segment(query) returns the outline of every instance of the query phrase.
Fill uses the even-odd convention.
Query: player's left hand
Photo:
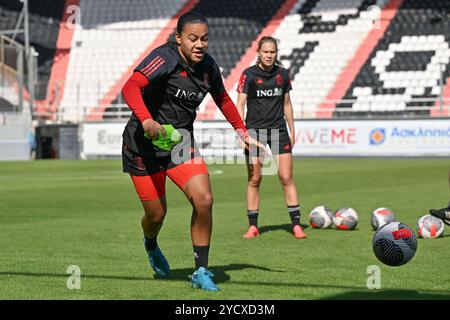
[[[247,136],[244,138],[245,148],[250,151],[254,149],[254,148],[258,148],[259,150],[259,155],[260,157],[264,157],[268,154],[265,146],[257,140],[251,137],[251,136]]]
[[[295,137],[296,136],[292,135],[290,136],[291,148],[292,150],[295,144]]]

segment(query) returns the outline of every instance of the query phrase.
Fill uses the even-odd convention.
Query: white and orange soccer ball
[[[371,215],[371,225],[374,230],[377,230],[386,224],[395,221],[395,215],[393,211],[387,208],[383,207],[373,210],[373,211]]]
[[[442,220],[438,218],[428,214],[423,216],[418,220],[417,227],[419,236],[423,238],[436,238],[441,236],[444,232],[444,224]]]
[[[318,206],[311,210],[311,211],[309,215],[309,220],[312,227],[318,229],[325,229],[331,227],[333,223],[333,211],[329,208],[325,206]]]
[[[336,227],[337,229],[342,230],[354,230],[356,227],[358,223],[358,216],[356,211],[352,208],[342,208],[337,211],[336,212],[333,218],[333,223]]]

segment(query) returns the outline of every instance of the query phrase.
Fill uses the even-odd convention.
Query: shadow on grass
[[[97,275],[81,273],[81,278],[90,279],[109,279],[118,280],[141,281],[158,279],[171,280],[178,280],[189,281],[191,276],[195,269],[193,268],[172,269],[169,277],[160,277],[154,274],[149,266],[149,277],[133,276],[107,275]],[[213,266],[209,269],[215,274],[214,278],[217,283],[225,282],[230,280],[230,276],[225,272],[230,271],[248,269],[253,269],[271,272],[285,272],[280,270],[273,270],[263,267],[246,264],[231,264],[226,266]],[[56,273],[49,273],[6,271],[0,272],[0,276],[14,276],[37,277],[57,277],[68,278],[71,274],[63,273],[60,274]]]
[[[220,283],[228,281],[232,278],[225,272],[230,271],[248,269],[253,269],[271,272],[285,272],[281,270],[274,270],[263,267],[256,266],[247,264],[231,264],[226,266],[209,266],[210,270],[214,273],[214,279],[216,283]],[[154,279],[177,280],[189,280],[193,272],[193,268],[185,268],[181,269],[177,269],[171,270],[171,273],[169,277],[161,277],[154,275]]]
[[[260,234],[260,235],[267,232],[275,231],[279,230],[283,230],[291,234],[292,234],[292,225],[290,224],[284,224],[280,225],[274,225],[264,226],[258,227]],[[304,230],[308,228],[309,228],[309,226],[305,224],[301,224],[302,229]]]
[[[297,281],[293,282],[263,281],[230,281],[231,279],[227,272],[236,270],[253,269],[270,272],[283,273],[283,270],[274,270],[262,267],[246,264],[232,264],[225,266],[213,266],[209,269],[215,274],[214,280],[217,284],[229,281],[228,285],[233,285],[253,287],[256,290],[262,290],[262,287],[282,287],[295,288],[299,287],[313,289],[333,289],[348,290],[347,292],[331,296],[327,296],[319,300],[450,300],[450,295],[448,291],[440,290],[423,290],[419,291],[411,290],[384,289],[376,290],[370,290],[365,287],[352,286],[348,285],[330,284],[310,283]],[[158,277],[150,273],[148,277],[136,276],[104,275],[83,274],[82,272],[81,277],[91,279],[104,279],[136,281],[151,281],[158,280]],[[0,278],[6,276],[11,277],[15,276],[36,277],[55,277],[66,278],[71,275],[68,274],[45,273],[31,272],[4,271],[0,273]],[[189,281],[194,268],[183,268],[181,269],[173,269],[169,277],[161,278],[166,281]]]
[[[59,273],[29,272],[4,271],[0,273],[0,277],[5,276],[10,277],[14,276],[33,277],[56,277],[67,278],[72,275],[64,273],[58,274]],[[100,279],[126,280],[147,280],[152,279],[149,277],[125,276],[103,275],[93,275],[81,273],[81,278]]]

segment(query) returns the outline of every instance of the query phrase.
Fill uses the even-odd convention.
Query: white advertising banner
[[[410,157],[433,156],[450,157],[450,120],[435,119],[435,120],[345,120],[310,120],[304,121],[300,120],[295,122],[296,138],[296,143],[293,150],[293,156],[372,156],[380,157],[387,156],[406,156]],[[194,135],[203,157],[234,157],[243,155],[242,149],[238,143],[236,136],[229,123],[222,121],[203,122],[197,121],[194,125]],[[125,123],[86,123],[80,127],[82,142],[82,157],[121,156],[122,134]]]
[[[122,148],[122,134],[126,123],[86,123],[80,126],[81,146],[81,157],[83,158],[107,156],[120,156]]]
[[[299,121],[295,122],[296,132],[296,144],[293,151],[294,155],[321,156],[444,156],[450,156],[450,120],[382,120],[350,121]]]

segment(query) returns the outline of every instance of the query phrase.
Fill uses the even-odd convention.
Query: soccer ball
[[[309,219],[310,223],[313,228],[323,229],[328,228],[333,224],[333,213],[331,209],[327,207],[323,206],[317,206],[311,211],[309,215]]]
[[[358,217],[357,213],[354,209],[350,208],[340,208],[335,214],[333,218],[333,222],[337,229],[344,230],[352,230],[356,228],[358,221]]]
[[[444,225],[442,220],[438,218],[431,215],[424,215],[418,220],[417,227],[419,236],[423,237],[424,238],[435,238],[439,237],[443,234],[444,230]]]
[[[375,256],[383,263],[390,266],[400,266],[411,260],[415,255],[417,248],[417,239],[413,230],[406,225],[400,222],[392,222],[383,226],[375,233],[372,241],[372,245]]]
[[[372,212],[371,219],[371,224],[374,230],[378,230],[381,227],[388,223],[396,221],[395,220],[395,215],[393,211],[387,208],[382,207],[376,209]]]

